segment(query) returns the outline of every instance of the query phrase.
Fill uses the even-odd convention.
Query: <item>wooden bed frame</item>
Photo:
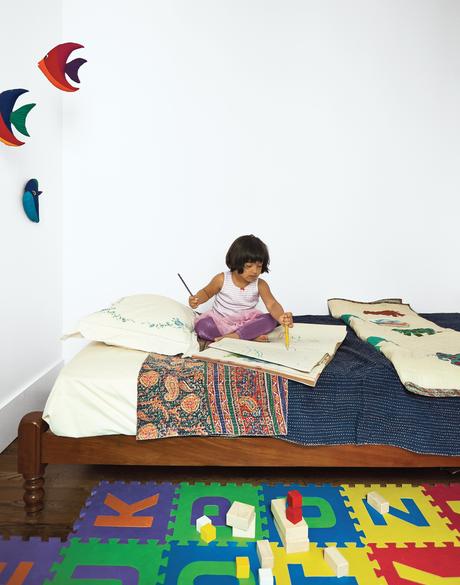
[[[442,456],[419,454],[395,447],[380,445],[361,445],[304,446],[269,437],[240,437],[236,438],[214,437],[184,437],[145,441],[137,441],[134,436],[117,435],[82,438],[71,438],[54,435],[42,419],[42,412],[31,412],[24,416],[19,426],[18,470],[24,477],[24,498],[26,513],[33,514],[44,508],[44,493],[45,469],[47,464],[98,464],[121,465],[176,466],[274,467],[419,467],[460,467],[460,456]]]

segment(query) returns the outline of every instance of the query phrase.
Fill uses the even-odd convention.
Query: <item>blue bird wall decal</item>
[[[32,221],[38,223],[39,221],[39,195],[43,192],[38,190],[38,181],[35,179],[30,179],[27,183],[25,187],[22,201],[24,210],[28,218]]]

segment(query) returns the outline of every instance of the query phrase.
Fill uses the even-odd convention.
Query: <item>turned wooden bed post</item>
[[[41,510],[44,505],[44,476],[46,464],[43,464],[41,459],[42,451],[42,435],[48,429],[48,425],[42,418],[42,412],[32,412],[25,415],[21,420],[18,431],[18,472],[24,476],[24,492],[23,499],[25,503],[25,509],[28,514],[33,514]]]

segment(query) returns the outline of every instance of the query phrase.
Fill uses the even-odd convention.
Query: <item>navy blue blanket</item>
[[[347,336],[334,357],[322,373],[314,389],[289,380],[288,433],[284,440],[307,445],[365,444],[382,444],[400,447],[419,453],[446,455],[460,455],[460,397],[436,398],[417,395],[405,390],[391,362],[368,343],[361,341],[348,326]],[[424,314],[424,317],[443,327],[449,327],[460,331],[460,313]],[[297,323],[344,324],[329,316],[301,316],[294,319]]]

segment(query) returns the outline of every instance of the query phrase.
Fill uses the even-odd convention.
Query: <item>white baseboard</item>
[[[17,436],[18,426],[21,419],[27,412],[38,410],[43,410],[48,396],[59,372],[63,365],[62,360],[46,373],[19,394],[1,407],[0,412],[0,454]]]

